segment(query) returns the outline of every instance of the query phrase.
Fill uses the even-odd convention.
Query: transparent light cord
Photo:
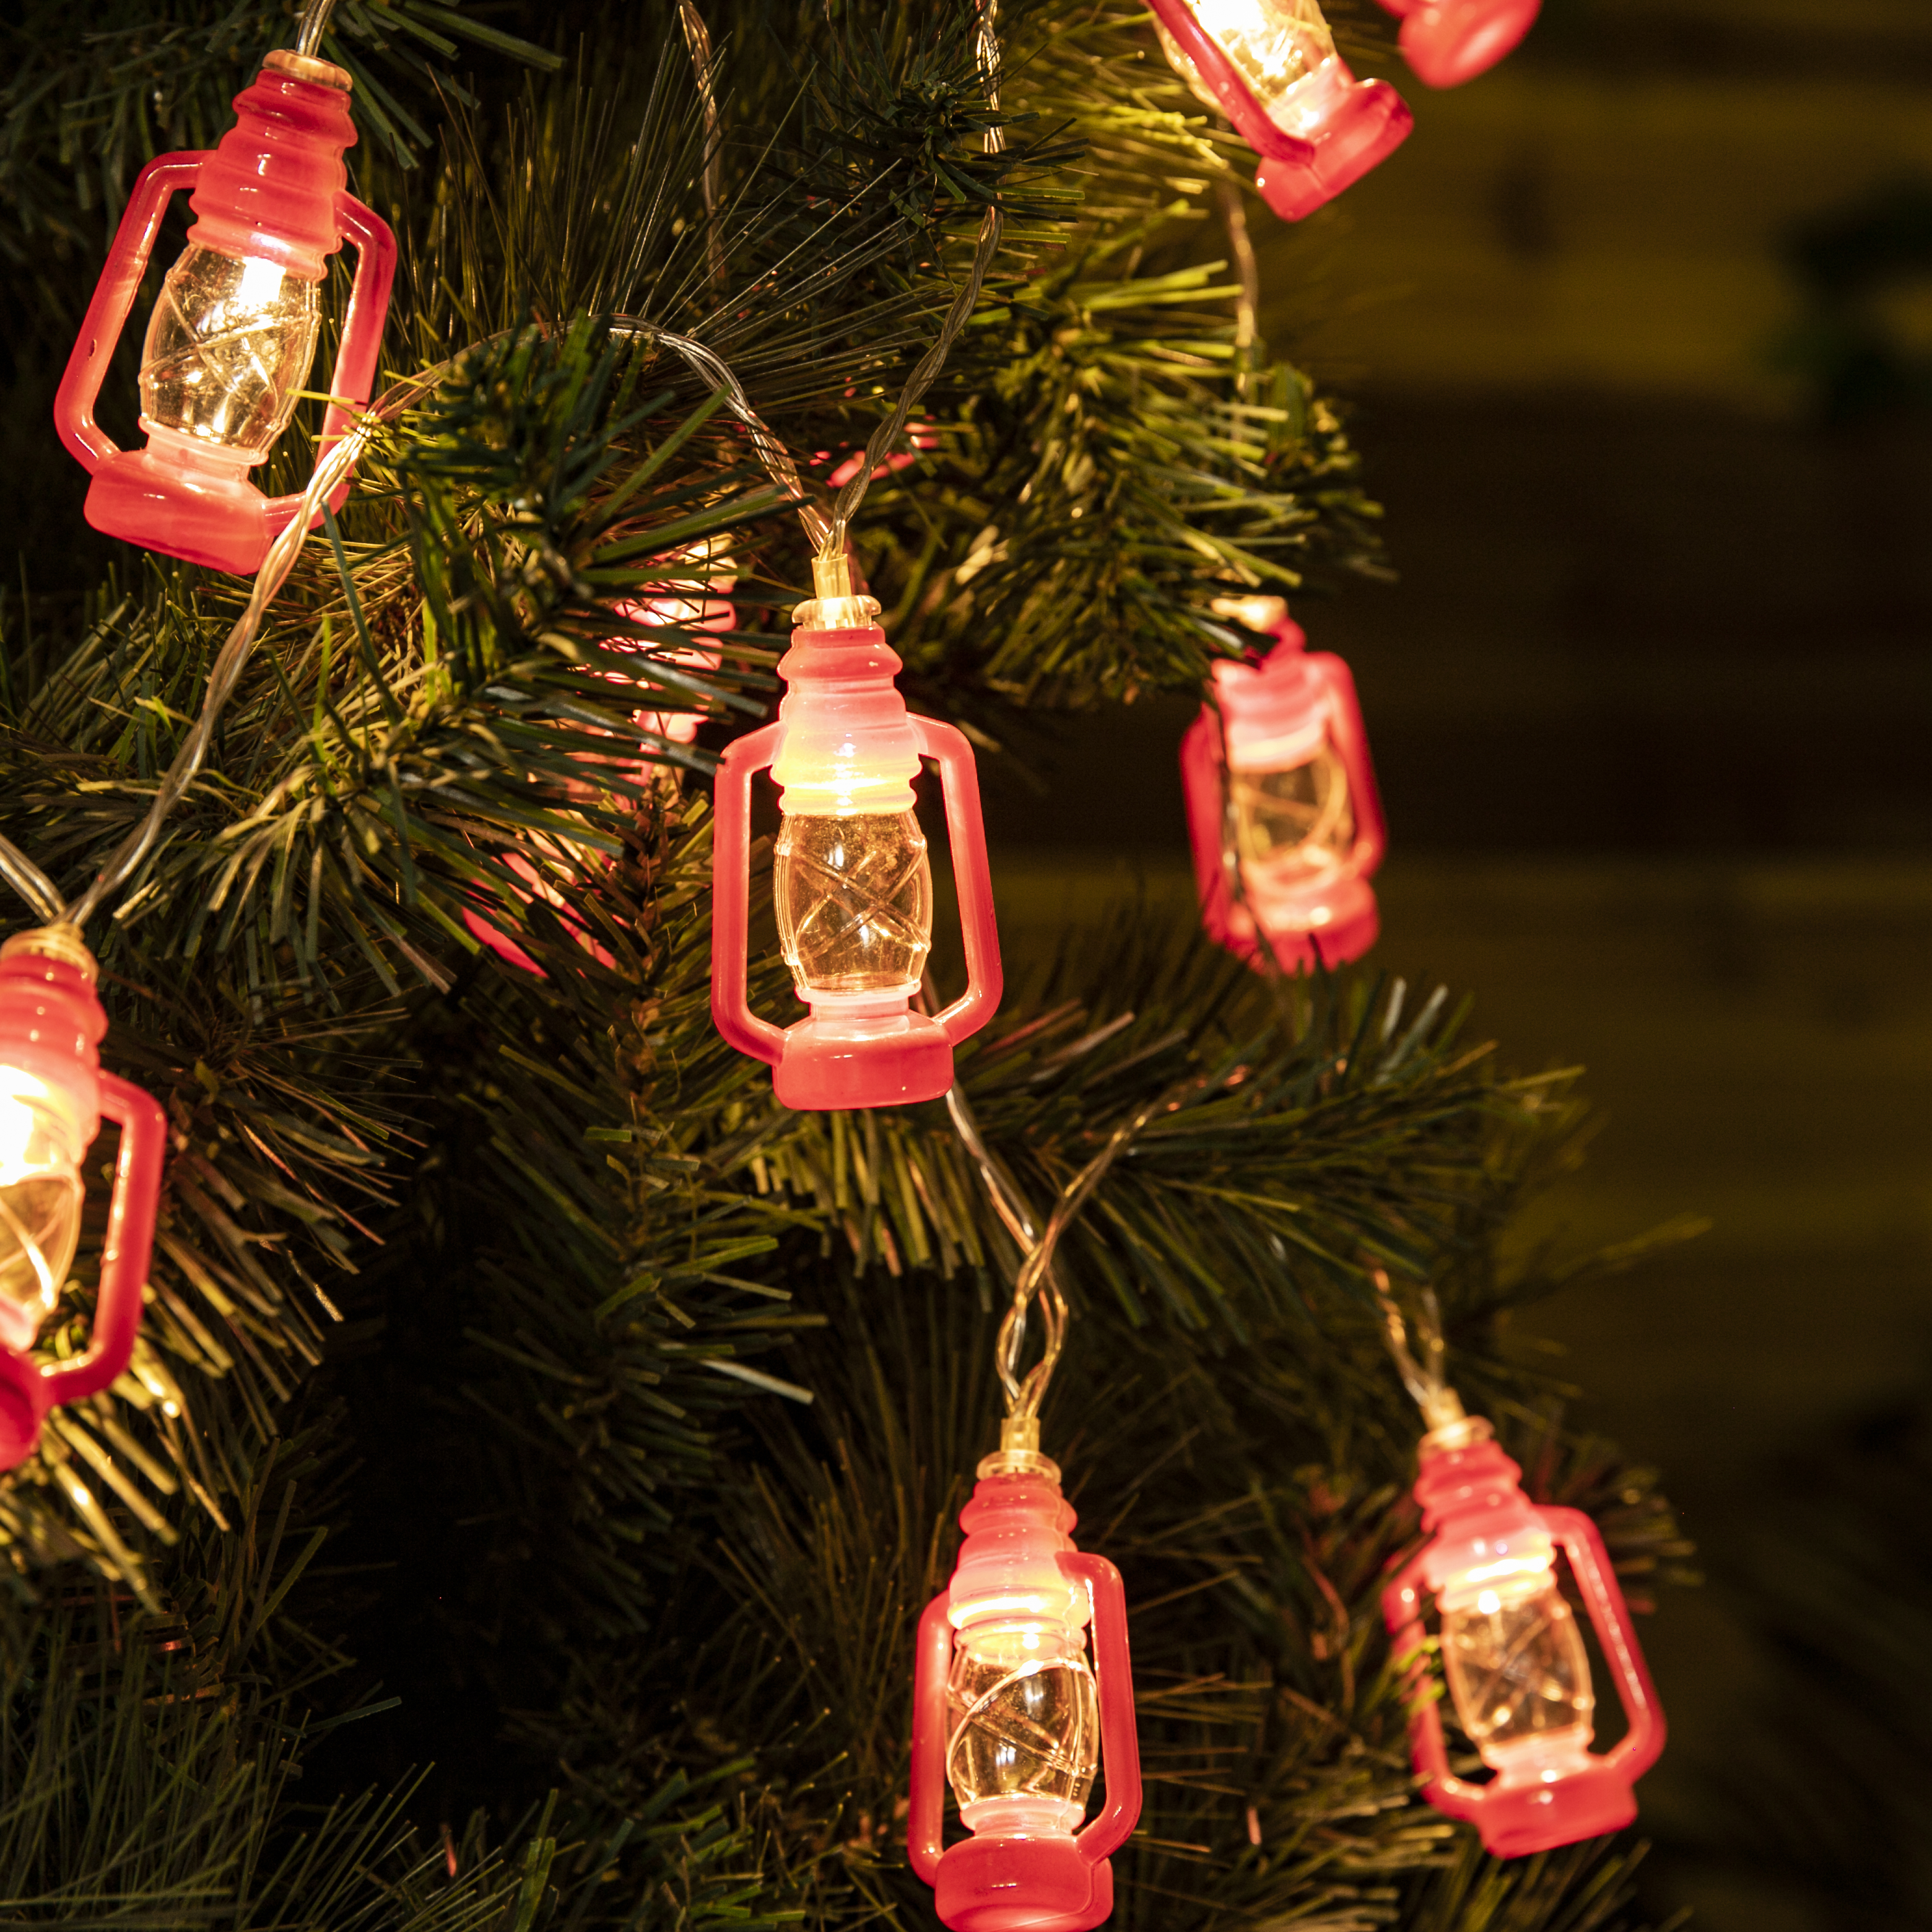
[[[1383,1317],[1384,1340],[1406,1388],[1432,1431],[1464,1420],[1466,1412],[1458,1394],[1447,1382],[1444,1366],[1445,1349],[1438,1301],[1432,1286],[1422,1288],[1414,1330],[1421,1360],[1410,1348],[1408,1324],[1394,1297],[1386,1270],[1375,1266],[1369,1270]]]
[[[1069,1306],[1054,1264],[1058,1246],[1109,1168],[1152,1119],[1180,1105],[1177,1092],[1162,1095],[1115,1130],[1100,1150],[1060,1190],[1042,1231],[1010,1174],[988,1149],[959,1084],[956,1081],[946,1097],[954,1128],[973,1160],[998,1216],[1022,1253],[1011,1302],[995,1338],[995,1366],[1006,1395],[1008,1423],[1036,1424],[1039,1412],[1064,1348]],[[1022,1375],[1020,1366],[1034,1302],[1040,1304],[1042,1346],[1040,1359]],[[1190,1081],[1179,1094],[1203,1084]]]
[[[296,51],[303,56],[314,58],[336,4],[336,0],[307,0],[299,20]]]
[[[392,387],[320,458],[294,514],[273,542],[256,576],[248,602],[229,633],[211,670],[200,713],[159,785],[141,824],[116,848],[68,916],[74,924],[83,927],[106,898],[128,880],[151,852],[170,812],[196,776],[203,763],[220,716],[254,650],[268,608],[290,573],[314,516],[356,463],[379,426],[426,392],[453,366],[453,360]]]
[[[1248,395],[1258,334],[1259,279],[1258,262],[1246,220],[1242,190],[1234,181],[1223,181],[1220,186],[1220,197],[1238,285],[1235,307],[1234,364],[1238,396],[1244,401]]]
[[[704,122],[705,146],[700,182],[706,213],[708,265],[713,284],[722,285],[727,274],[725,253],[720,218],[722,199],[720,117],[716,97],[713,48],[708,28],[693,0],[679,0],[679,14],[698,87]]]

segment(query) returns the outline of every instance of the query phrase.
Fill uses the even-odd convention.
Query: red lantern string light
[[[1000,1452],[980,1462],[974,1496],[959,1519],[966,1535],[950,1586],[928,1606],[919,1627],[908,1832],[911,1864],[934,1892],[938,1917],[954,1932],[1086,1932],[1108,1916],[1114,1902],[1110,1856],[1127,1840],[1139,1814],[1142,1793],[1124,1587],[1119,1571],[1104,1557],[1078,1552],[1070,1537],[1076,1516],[1062,1496],[1058,1466],[1039,1452],[1037,1421],[1008,1421]],[[946,1849],[944,1837],[945,1790],[950,1782],[970,1838]],[[1104,1763],[1106,1804],[1091,1822],[1082,1825],[1094,1778]]]
[[[1384,856],[1386,831],[1354,682],[1340,657],[1306,652],[1305,635],[1279,597],[1217,598],[1214,610],[1278,641],[1258,664],[1223,659],[1214,664],[1212,698],[1183,739],[1181,761],[1198,887],[1206,931],[1217,942],[1262,967],[1271,961],[1284,970],[1340,964],[1361,956],[1378,935],[1378,914],[1370,879]]]
[[[1540,10],[1540,0],[1379,0],[1386,10],[1402,18],[1399,43],[1412,69],[1425,84],[1437,89],[1457,86],[1481,75],[1513,51],[1533,26]]]
[[[58,924],[13,935],[0,948],[0,1469],[16,1467],[33,1450],[49,1410],[104,1390],[129,1365],[140,1324],[166,1143],[166,1119],[158,1105],[137,1088],[100,1070],[98,1050],[107,1020],[94,990],[97,966],[74,926]],[[89,1347],[68,1360],[37,1364],[31,1352],[40,1328],[53,1312],[77,1246],[85,1190],[80,1164],[105,1118],[119,1124],[121,1138]]]
[[[1546,1851],[1628,1826],[1637,1814],[1632,1786],[1663,1750],[1666,1726],[1616,1574],[1595,1524],[1580,1510],[1532,1504],[1520,1490],[1520,1468],[1494,1441],[1488,1421],[1469,1416],[1440,1377],[1441,1340],[1431,1312],[1430,1370],[1420,1370],[1407,1352],[1402,1321],[1378,1274],[1392,1348],[1430,1426],[1420,1444],[1415,1494],[1428,1540],[1384,1588],[1382,1608],[1398,1664],[1408,1664],[1412,1756],[1428,1802],[1450,1816],[1474,1823],[1486,1850],[1503,1858]],[[1588,1658],[1556,1574],[1558,1552],[1564,1555],[1621,1694],[1628,1728],[1607,1753],[1592,1753],[1594,1702]],[[1432,1597],[1440,1623],[1437,1646],[1457,1720],[1492,1775],[1483,1784],[1452,1774],[1448,1763],[1437,1685],[1428,1665],[1424,1597]]]
[[[1391,154],[1411,130],[1413,116],[1392,86],[1381,80],[1358,81],[1340,55],[1316,0],[1149,0],[1162,46],[1176,69],[1204,104],[1225,115],[1262,160],[1256,187],[1276,214],[1288,220],[1301,220],[1342,192]]]
[[[953,727],[909,714],[893,680],[902,666],[877,623],[878,602],[855,594],[843,552],[814,557],[815,598],[796,608],[790,647],[777,668],[787,687],[777,722],[734,742],[719,762],[716,789],[712,1011],[721,1035],[740,1051],[772,1064],[776,1096],[787,1107],[809,1110],[894,1106],[938,1097],[952,1084],[952,1048],[985,1024],[997,1006],[1003,982],[973,752]],[[751,780],[766,767],[782,790],[773,885],[782,946],[809,1018],[782,1030],[751,1012],[747,992]],[[933,898],[930,868],[910,784],[926,758],[940,772],[969,978],[966,992],[934,1017],[911,1011],[932,942]]]
[[[330,256],[349,240],[360,257],[332,377],[322,449],[340,437],[370,393],[395,262],[394,239],[383,220],[346,193],[344,153],[358,138],[350,112],[350,75],[328,62],[286,50],[268,54],[260,76],[234,100],[238,120],[214,151],[163,155],[139,176],[57,394],[55,419],[64,443],[93,476],[84,512],[105,533],[228,572],[252,574],[301,505],[298,496],[268,500],[247,480],[286,428],[309,374],[320,326],[320,290]],[[172,194],[190,187],[196,218],[185,251],[167,274],[147,330],[140,378],[142,450],[123,452],[94,420],[94,404]],[[350,487],[346,476],[328,502],[339,508]]]

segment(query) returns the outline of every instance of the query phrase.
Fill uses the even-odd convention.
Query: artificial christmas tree
[[[955,1567],[966,1475],[993,1447],[994,1346],[1012,1414],[1047,1425],[1082,1532],[1124,1575],[1125,1628],[1093,1580],[1112,1924],[1598,1927],[1624,1918],[1631,1846],[1610,1840],[1503,1868],[1420,1799],[1378,1593],[1418,1528],[1402,1502],[1414,1434],[1380,1359],[1375,1270],[1441,1294],[1465,1371],[1543,1501],[1592,1510],[1627,1572],[1665,1568],[1678,1546],[1646,1477],[1562,1431],[1542,1384],[1501,1351],[1496,1318],[1546,1277],[1499,1259],[1503,1224],[1574,1126],[1562,1078],[1509,1079],[1392,976],[1255,974],[1192,928],[1133,921],[1009,968],[1013,991],[916,1105],[793,1112],[713,1028],[711,766],[772,711],[786,618],[826,558],[855,560],[912,710],[988,748],[1017,716],[1200,688],[1244,644],[1213,606],[1365,561],[1370,512],[1333,407],[1237,329],[1216,228],[1247,156],[1160,62],[1151,22],[1132,10],[728,5],[469,8],[344,0],[318,52],[356,80],[355,188],[401,243],[378,394],[316,468],[299,418],[264,466],[296,506],[253,585],[133,552],[10,667],[0,782],[0,868],[99,956],[108,1066],[164,1102],[169,1152],[142,1334],[113,1388],[56,1412],[0,1499],[14,1587],[0,1622],[12,1700],[0,1833],[22,1913],[81,1922],[430,1928],[932,1923],[933,1780],[907,1798],[917,1628]],[[71,334],[104,247],[95,176],[214,137],[223,103],[290,24],[154,0],[106,74],[80,23],[37,4],[13,150],[38,156],[9,208],[27,245],[58,232],[74,259],[14,295],[21,334]],[[81,1346],[101,1228],[91,1189],[78,1267],[40,1336],[50,1360]],[[770,1012],[788,996],[770,907],[746,884],[747,1001]],[[940,908],[936,953],[893,963],[928,1014],[968,994]],[[57,128],[111,117],[75,175]],[[1018,1372],[1029,1320],[1059,1372]],[[1053,1638],[1074,1670],[1076,1604]]]

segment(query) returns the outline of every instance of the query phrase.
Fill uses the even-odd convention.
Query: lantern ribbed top
[[[358,139],[350,107],[349,76],[328,64],[293,55],[272,55],[259,76],[234,100],[238,119],[202,169],[190,201],[196,218],[188,242],[239,259],[272,260],[300,279],[320,282],[343,239],[335,202],[348,184],[344,154]]]
[[[921,768],[919,740],[894,679],[902,664],[878,626],[843,629],[798,629],[777,669],[788,688],[778,710],[783,733],[771,766],[771,777],[784,790],[781,808],[788,814],[845,816],[909,812],[916,803],[910,782]]]

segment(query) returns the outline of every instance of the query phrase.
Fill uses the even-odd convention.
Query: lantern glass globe
[[[933,889],[927,846],[914,811],[893,813],[784,814],[775,850],[774,892],[782,947],[802,998],[908,997],[916,990],[932,940]]]
[[[1204,32],[1216,43],[1264,113],[1279,121],[1276,110],[1294,88],[1335,55],[1334,40],[1316,0],[1186,0]],[[1203,103],[1219,113],[1221,104],[1156,16],[1157,28],[1169,59]]]
[[[1520,1768],[1533,1778],[1569,1767],[1586,1754],[1592,1737],[1594,1702],[1587,1658],[1580,1630],[1550,1570],[1538,1577],[1519,1578],[1478,1592],[1466,1605],[1443,1612],[1440,1645],[1450,1694],[1464,1730],[1486,1760],[1505,1773]]]
[[[165,431],[261,460],[287,426],[310,373],[317,344],[320,314],[319,286],[269,260],[238,258],[209,248],[191,245],[168,272],[148,323],[139,380],[143,429]]]

